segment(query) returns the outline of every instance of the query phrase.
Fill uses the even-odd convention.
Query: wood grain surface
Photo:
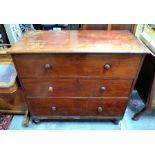
[[[130,89],[132,85],[132,80],[115,80],[87,79],[23,79],[22,81],[24,89],[28,98],[39,97],[87,97],[128,97],[130,92]]]
[[[63,119],[68,118],[91,118],[96,119],[100,118],[102,119],[106,118],[119,119],[123,117],[132,90],[143,60],[144,55],[148,52],[144,45],[131,33],[128,31],[94,31],[83,30],[79,31],[32,31],[25,34],[22,39],[13,46],[10,50],[12,56],[15,64],[20,82],[27,102],[28,108],[32,117],[41,119],[46,118],[59,118]]]
[[[115,117],[122,116],[125,110],[127,102],[128,101],[126,97],[126,99],[106,99],[98,98],[76,99],[62,99],[58,98],[56,99],[52,98],[50,99],[44,98],[40,98],[42,99],[29,99],[28,106],[29,104],[31,114],[34,116],[38,116],[42,117],[47,116],[47,117],[54,116],[95,116],[103,116],[101,117],[108,116],[113,116]],[[103,110],[97,110],[100,106],[102,109]]]
[[[81,30],[79,31],[30,31],[24,34],[21,40],[11,47],[12,48],[7,51],[10,53],[16,53],[20,54],[25,53],[84,53],[95,53],[93,52],[102,53],[148,53],[148,51],[140,41],[132,35],[132,33],[128,31],[118,31],[86,30]]]
[[[128,54],[129,55],[123,54],[125,55],[117,54],[118,55],[110,54],[109,55],[103,54],[61,54],[57,55],[49,54],[27,54],[21,55],[17,54],[15,55],[14,56],[14,61],[16,65],[17,71],[21,78],[36,78],[43,77],[41,78],[50,77],[79,77],[79,76],[83,77],[87,77],[94,76],[92,77],[113,78],[126,78],[130,79],[135,77],[138,67],[142,57],[142,55]],[[110,69],[106,69],[105,66],[106,64],[110,65]],[[51,66],[52,67],[46,68],[46,67],[47,64]]]

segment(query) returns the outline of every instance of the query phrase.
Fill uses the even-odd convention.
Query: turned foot
[[[112,121],[115,125],[118,125],[120,121],[119,119],[116,119]]]
[[[136,121],[140,119],[139,118],[138,116],[137,118],[135,114],[132,118],[132,120]]]
[[[33,119],[33,121],[32,119],[33,123],[38,124],[40,123],[40,120],[38,119]]]

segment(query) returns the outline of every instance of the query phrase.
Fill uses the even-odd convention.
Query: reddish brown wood
[[[142,44],[130,33],[126,31],[113,31],[109,32],[101,31],[75,31],[65,32],[67,31],[60,32],[38,31],[36,32],[30,32],[25,35],[23,39],[12,48],[11,51],[18,74],[19,79],[24,92],[27,103],[32,117],[37,119],[50,118],[54,119],[59,118],[63,119],[68,118],[79,118],[83,119],[85,118],[102,119],[107,118],[120,119],[123,117],[128,101],[130,95],[139,71],[142,63],[143,57],[142,53],[146,53],[146,50]]]
[[[139,53],[137,54],[144,53],[148,53],[147,49],[146,49],[140,41],[128,31],[108,31],[88,30],[83,30],[79,31],[31,31],[24,34],[23,38],[10,49],[7,52],[19,54],[28,53],[109,53]]]
[[[82,76],[80,77],[91,76],[95,77],[114,78],[124,78],[133,79],[136,75],[139,64],[142,57],[141,55],[111,55],[113,54],[106,55],[102,54],[98,55],[90,54],[71,54],[51,55],[41,54],[42,55],[34,54],[28,55],[23,54],[25,55],[14,55],[14,61],[15,61],[18,72],[19,73],[21,78],[52,77],[77,77]],[[46,63],[51,65],[50,69],[45,68]],[[108,64],[109,64],[110,68],[108,69],[104,66]]]
[[[130,93],[130,89],[132,84],[132,80],[110,80],[90,79],[23,79],[22,81],[25,92],[27,97],[75,97],[128,97]],[[103,89],[104,86],[104,91]]]
[[[68,99],[62,98],[64,99],[57,98],[53,98],[49,99],[45,98],[40,98],[42,99],[29,99],[29,101],[28,103],[31,115],[36,116],[48,117],[53,116],[95,116],[103,116],[101,117],[107,116],[111,117],[111,116],[115,117],[122,116],[123,112],[124,114],[125,107],[127,103],[127,99],[106,99],[96,98],[92,98],[80,99],[82,98],[76,99]],[[103,110],[101,111],[98,110],[99,107],[102,107]]]

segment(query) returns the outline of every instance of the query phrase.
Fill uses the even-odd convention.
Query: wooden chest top
[[[137,53],[135,54],[142,53],[149,53],[149,51],[133,34],[128,31],[109,31],[89,30],[83,30],[79,31],[30,31],[24,34],[21,40],[14,45],[13,45],[9,51],[9,53],[14,53],[18,54],[27,53]]]

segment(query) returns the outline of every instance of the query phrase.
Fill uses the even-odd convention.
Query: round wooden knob
[[[98,112],[102,112],[103,110],[103,108],[102,107],[98,107],[97,110]]]
[[[53,67],[52,66],[51,64],[46,64],[44,65],[45,69],[49,69]]]
[[[111,65],[109,64],[105,64],[104,66],[104,70],[105,69],[107,70],[111,68]]]
[[[56,106],[52,106],[51,109],[52,112],[55,112],[57,110]]]
[[[53,87],[51,85],[49,88],[50,93],[51,92],[53,92]]]
[[[102,86],[100,87],[101,91],[105,91],[106,89],[106,87]]]

